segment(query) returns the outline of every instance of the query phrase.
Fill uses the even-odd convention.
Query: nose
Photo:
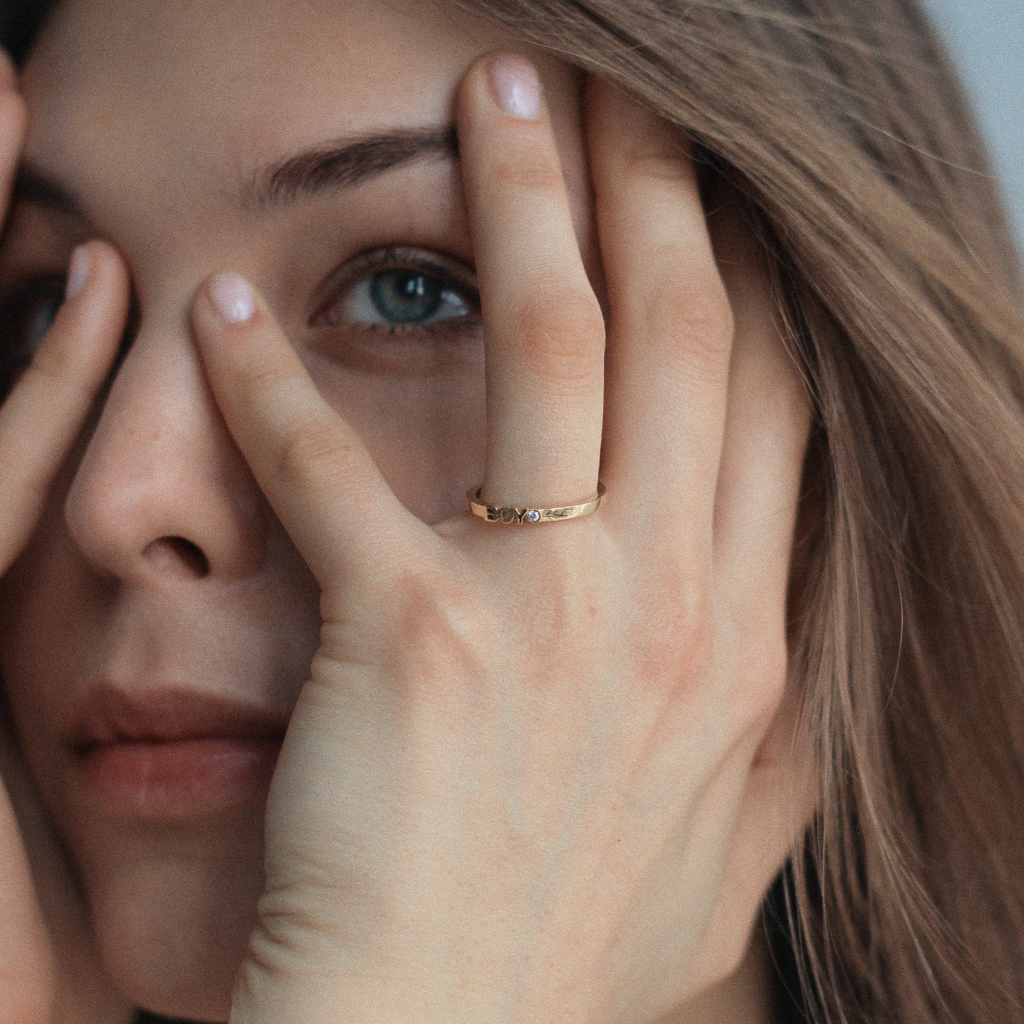
[[[271,511],[228,432],[212,397],[184,318],[178,327],[144,314],[135,340],[118,372],[68,492],[64,508],[66,525],[74,543],[96,571],[133,584],[205,579],[238,580],[257,572],[265,561]]]

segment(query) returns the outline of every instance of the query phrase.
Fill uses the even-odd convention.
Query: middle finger
[[[582,501],[596,490],[602,428],[604,325],[600,307],[587,278],[572,225],[568,197],[558,154],[535,68],[521,56],[500,55],[482,59],[469,71],[461,89],[458,115],[460,152],[479,280],[486,346],[487,418],[486,472],[481,494],[486,502],[516,506],[558,506]]]

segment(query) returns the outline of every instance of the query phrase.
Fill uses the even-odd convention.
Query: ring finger
[[[688,147],[679,133],[613,86],[593,78],[588,88],[588,123],[597,219],[610,306],[609,389],[603,474],[617,493],[651,495],[656,486],[657,507],[671,511],[671,530],[688,547],[708,549],[726,417],[726,399],[733,330],[732,308],[716,263]],[[667,524],[659,519],[655,525],[662,536]]]

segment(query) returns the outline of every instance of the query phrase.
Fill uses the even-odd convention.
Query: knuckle
[[[788,677],[789,663],[788,649],[782,630],[775,634],[750,639],[746,644],[746,666],[738,674],[737,701],[739,710],[744,710],[751,726],[764,725],[773,718],[784,696]]]
[[[395,684],[431,704],[445,704],[458,699],[463,690],[460,680],[486,677],[487,668],[482,657],[488,646],[480,639],[492,633],[482,621],[479,610],[466,600],[465,588],[441,574],[418,567],[418,571],[405,574],[398,589],[402,596],[396,615],[396,633],[401,639],[403,668],[392,676]]]
[[[644,312],[645,326],[651,337],[670,340],[678,357],[702,373],[719,368],[728,357],[734,332],[734,320],[731,305],[722,283],[715,273],[702,281],[685,281],[674,275],[651,287]]]
[[[501,190],[498,194],[532,193],[546,196],[559,195],[565,190],[564,180],[560,166],[546,154],[531,152],[516,152],[495,161],[492,170],[493,184]]]
[[[677,693],[698,688],[710,673],[714,654],[714,610],[711,594],[699,576],[667,561],[655,573],[647,592],[648,598],[639,609],[638,627],[641,637],[634,644],[641,678],[649,688],[670,693]]]
[[[280,389],[286,386],[293,373],[290,367],[283,365],[280,361],[269,359],[263,359],[243,363],[237,367],[238,380],[245,393],[263,396],[260,401],[265,401],[265,396],[272,395]]]
[[[312,419],[293,428],[283,437],[277,460],[277,469],[280,479],[287,485],[301,487],[314,483],[320,483],[337,477],[353,446],[337,433],[334,424]]]
[[[553,291],[549,289],[544,295],[533,294],[514,308],[511,320],[519,354],[526,370],[535,379],[560,391],[590,384],[603,367],[604,343],[604,321],[596,298],[571,290]]]
[[[625,170],[629,175],[674,185],[690,182],[694,176],[686,142],[683,138],[664,137],[654,141],[640,141],[624,148],[622,158]]]

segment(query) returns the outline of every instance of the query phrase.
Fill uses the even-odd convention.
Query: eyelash
[[[456,260],[412,248],[392,248],[364,252],[348,262],[334,274],[319,291],[328,293],[328,299],[317,302],[316,311],[310,319],[311,326],[404,337],[419,334],[434,335],[479,326],[479,299],[472,271]],[[391,300],[434,307],[424,319],[387,319],[378,303],[387,299],[389,290]],[[348,305],[350,314],[361,304],[363,315],[375,313],[381,316],[380,320],[360,319],[338,320],[333,318],[343,303]]]
[[[443,338],[480,328],[479,298],[471,271],[458,261],[412,248],[387,248],[366,252],[349,261],[318,290],[330,297],[320,301],[310,321],[311,326],[362,332],[410,341]],[[0,402],[4,399],[32,357],[63,300],[65,277],[58,275],[45,275],[10,286],[0,297]],[[331,315],[344,297],[351,298],[356,289],[364,285],[370,294],[361,297],[362,302],[373,301],[373,282],[392,271],[407,275],[408,279],[433,282],[438,293],[438,306],[427,319],[406,321],[332,321]],[[126,349],[135,330],[128,329],[122,348]],[[435,316],[447,306],[453,315]],[[423,287],[413,298],[424,298]]]

